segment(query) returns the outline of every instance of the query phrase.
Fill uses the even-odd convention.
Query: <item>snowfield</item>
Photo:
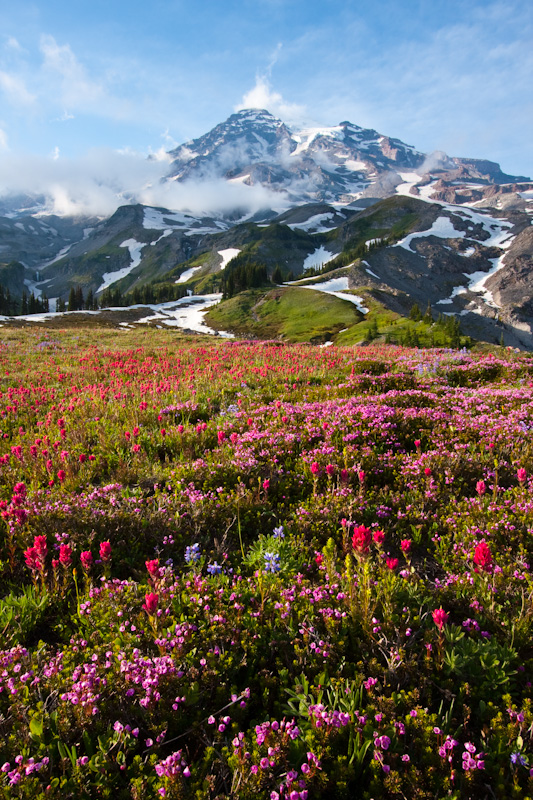
[[[129,266],[116,271],[103,274],[102,279],[103,281],[97,291],[98,292],[102,291],[128,275],[132,270],[140,264],[141,258],[141,251],[147,244],[138,242],[134,239],[128,239],[121,243],[119,247],[124,247],[128,248],[130,254],[131,262]]]
[[[300,288],[311,289],[333,295],[338,298],[353,303],[357,308],[357,310],[364,314],[368,313],[369,309],[364,306],[363,298],[357,295],[347,293],[348,287],[348,277],[339,277],[324,282],[305,285]]]
[[[304,273],[308,269],[319,267],[335,258],[337,254],[327,251],[322,245],[314,251],[314,252],[307,256],[303,263],[303,269]]]
[[[217,252],[222,257],[222,262],[219,268],[220,271],[224,270],[230,260],[239,254],[241,251],[240,249],[232,248],[228,248]]]

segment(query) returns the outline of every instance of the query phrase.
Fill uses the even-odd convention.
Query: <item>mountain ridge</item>
[[[429,304],[435,314],[456,315],[465,329],[492,341],[503,331],[512,345],[533,348],[533,244],[530,229],[533,212],[533,182],[523,176],[506,175],[498,164],[482,159],[460,159],[440,152],[425,154],[397,139],[346,121],[337,125],[293,129],[264,109],[243,109],[205,134],[170,150],[165,184],[204,185],[221,192],[224,185],[241,184],[245,190],[260,186],[264,193],[264,208],[247,208],[244,200],[217,213],[176,210],[130,202],[103,220],[50,220],[38,213],[28,214],[29,196],[21,197],[21,216],[10,210],[0,221],[0,261],[20,261],[26,268],[25,285],[37,294],[44,290],[50,298],[65,296],[75,286],[92,295],[139,293],[153,284],[171,300],[180,292],[211,294],[241,285],[247,274],[285,281],[332,269],[344,269],[347,291],[380,292],[384,303],[407,311],[412,304]],[[228,279],[233,269],[238,280]]]

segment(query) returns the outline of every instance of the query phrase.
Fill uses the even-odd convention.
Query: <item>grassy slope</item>
[[[244,292],[212,309],[206,316],[206,321],[209,326],[219,329],[230,330],[240,335],[262,338],[282,338],[289,341],[298,342],[306,341],[319,342],[330,340],[341,330],[358,323],[363,317],[352,304],[329,295],[311,290],[293,287],[280,287],[267,292],[263,290],[252,290]]]

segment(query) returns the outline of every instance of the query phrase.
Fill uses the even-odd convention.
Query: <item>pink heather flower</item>
[[[145,596],[145,602],[142,607],[148,615],[153,615],[157,609],[159,597],[156,593],[147,593]]]
[[[59,560],[60,564],[66,567],[70,566],[72,559],[72,550],[68,544],[61,544],[59,551]]]
[[[103,562],[108,562],[111,558],[111,554],[112,550],[111,545],[109,541],[105,541],[100,543],[99,552],[100,557]]]
[[[401,541],[401,549],[404,554],[408,554],[411,550],[412,542],[410,539],[405,539]]]
[[[484,481],[483,480],[479,480],[476,484],[476,490],[479,495],[482,496],[485,494],[486,490],[486,485]]]
[[[519,468],[517,471],[517,478],[520,483],[524,483],[525,482],[527,477],[527,473],[525,468]]]
[[[66,472],[63,470],[59,470],[57,474],[57,477],[60,482],[62,482],[65,480],[66,476]]]
[[[397,568],[399,561],[398,563],[398,558],[387,558],[386,561],[387,568],[392,571],[393,571]]]
[[[149,560],[144,563],[150,576],[156,578],[154,577],[159,577],[159,559],[152,559],[154,560]]]
[[[383,542],[385,538],[385,534],[383,531],[379,530],[373,533],[373,537],[374,541],[377,545],[381,545]]]
[[[362,554],[368,553],[372,538],[371,531],[363,525],[355,527],[352,539],[352,544],[353,548],[357,553]]]
[[[80,560],[82,567],[84,571],[89,572],[93,564],[93,557],[90,551],[83,551],[80,555]]]
[[[320,468],[319,463],[315,461],[311,463],[310,469],[312,474],[317,476],[320,472]]]
[[[445,611],[441,606],[440,608],[436,609],[432,612],[432,616],[433,620],[439,631],[443,630],[444,626],[447,622],[449,615],[449,613]]]
[[[477,567],[478,567],[485,571],[490,571],[493,561],[492,553],[489,545],[485,542],[481,542],[476,545],[474,552],[473,560]]]

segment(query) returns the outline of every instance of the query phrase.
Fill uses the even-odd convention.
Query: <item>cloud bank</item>
[[[0,153],[0,197],[7,198],[19,195],[42,196],[46,198],[44,212],[61,216],[109,216],[121,205],[137,203],[205,215],[228,212],[238,208],[250,213],[274,205],[277,209],[285,206],[284,197],[259,186],[250,187],[241,183],[233,183],[207,176],[201,181],[179,182],[163,180],[168,171],[168,156],[162,150],[148,158],[142,154],[127,151],[121,152],[108,149],[94,149],[81,158],[63,158],[56,151],[48,158],[33,156],[14,156]],[[0,149],[2,145],[2,137],[0,132]]]

